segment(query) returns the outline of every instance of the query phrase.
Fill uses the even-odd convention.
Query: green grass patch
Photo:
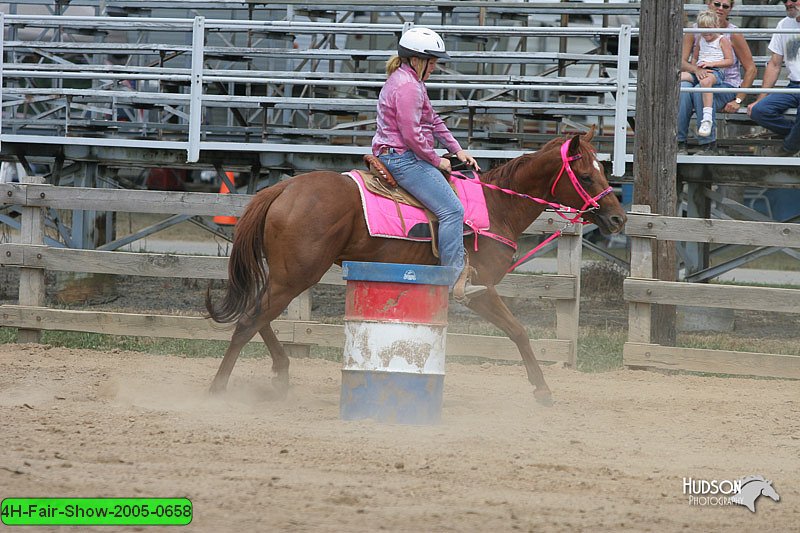
[[[41,343],[52,346],[76,349],[88,349],[101,351],[120,350],[139,352],[157,355],[179,355],[187,357],[222,357],[228,345],[228,341],[216,341],[192,339],[181,339],[111,335],[81,332],[42,330]],[[241,357],[266,357],[267,351],[263,344],[259,343],[249,343],[242,351]],[[12,343],[17,342],[17,330],[13,328],[0,328],[0,343]]]
[[[800,356],[800,342],[784,339],[760,339],[736,337],[730,335],[714,333],[698,333],[688,334],[684,333],[677,336],[677,345],[680,347],[702,349],[760,353],[768,353],[786,355],[795,355]]]
[[[602,372],[622,369],[623,364],[623,346],[627,339],[627,332],[622,330],[615,330],[604,328],[583,328],[578,341],[577,369],[584,372]]]

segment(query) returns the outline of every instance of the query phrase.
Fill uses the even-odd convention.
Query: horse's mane
[[[483,181],[505,188],[510,186],[511,177],[516,175],[520,168],[529,165],[534,165],[538,159],[544,155],[556,146],[560,146],[566,139],[558,137],[548,142],[536,152],[526,154],[510,160],[503,164],[488,171],[483,174]]]

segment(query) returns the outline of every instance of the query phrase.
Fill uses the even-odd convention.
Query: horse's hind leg
[[[289,387],[289,371],[290,361],[282,345],[275,334],[270,324],[268,324],[259,330],[259,333],[267,347],[273,362],[272,370],[275,375],[272,381],[275,392],[281,398],[285,397]]]
[[[549,388],[545,381],[543,373],[533,351],[527,331],[519,321],[511,312],[494,289],[490,286],[489,290],[471,299],[467,306],[481,316],[504,331],[517,347],[525,365],[529,381],[534,387],[534,396],[538,402],[544,405],[552,405],[552,396]]]
[[[213,380],[210,389],[211,393],[219,393],[225,391],[229,378],[242,349],[250,340],[260,328],[260,326],[257,320],[247,322],[240,320],[237,324],[228,347],[224,355],[223,359]]]
[[[214,378],[210,389],[212,393],[222,392],[226,389],[229,378],[242,349],[252,338],[257,332],[261,334],[273,360],[273,370],[288,384],[288,371],[289,361],[280,343],[271,328],[270,324],[288,305],[292,300],[306,288],[282,288],[273,283],[269,296],[265,295],[262,301],[261,313],[255,317],[243,317],[238,322],[219,368]]]

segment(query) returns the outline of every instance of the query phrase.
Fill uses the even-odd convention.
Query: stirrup
[[[487,291],[489,289],[485,286],[481,285],[474,285],[468,280],[464,287],[463,294],[464,299],[468,302],[471,297],[474,297]]]
[[[479,285],[472,285],[471,280],[472,276],[476,274],[475,270],[469,265],[468,253],[465,253],[465,263],[461,273],[453,288],[453,296],[456,301],[464,305],[468,304],[471,298],[483,293],[489,289],[485,286]]]

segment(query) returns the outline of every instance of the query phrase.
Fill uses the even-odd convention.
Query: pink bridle
[[[561,145],[560,151],[562,162],[562,167],[558,175],[554,181],[550,192],[552,196],[555,196],[555,190],[565,170],[566,171],[575,190],[584,201],[584,204],[581,209],[577,211],[578,215],[570,222],[577,222],[581,215],[585,213],[599,208],[598,201],[613,191],[611,185],[594,197],[590,196],[580,183],[571,167],[570,162],[581,158],[581,153],[570,157],[567,155],[571,142],[566,142]],[[588,222],[581,220],[580,223],[587,224]],[[590,205],[592,209],[588,209]]]
[[[590,223],[582,219],[583,215],[599,208],[599,200],[613,191],[611,185],[593,197],[584,189],[571,167],[570,162],[581,158],[581,153],[571,156],[567,155],[572,141],[567,141],[562,144],[560,151],[562,162],[562,166],[551,187],[550,194],[555,197],[555,189],[565,170],[574,188],[584,202],[583,206],[579,209],[574,208],[493,185],[481,182],[484,187],[503,192],[515,196],[527,199],[554,209],[556,213],[571,224],[579,223],[584,225]],[[558,230],[510,266],[507,273],[512,271],[531,257],[550,242],[561,235],[562,231]],[[516,251],[518,247],[514,241],[491,232],[475,230],[475,239],[474,250],[478,250],[478,235],[484,235],[511,247]],[[568,215],[574,215],[572,218]]]

